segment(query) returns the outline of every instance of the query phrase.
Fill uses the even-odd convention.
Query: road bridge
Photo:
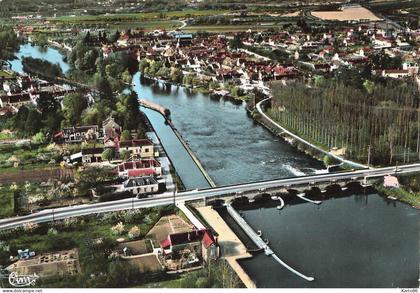
[[[362,181],[366,178],[378,178],[395,173],[402,174],[420,172],[420,164],[412,164],[397,167],[388,167],[353,171],[321,174],[256,182],[239,184],[209,188],[192,190],[178,193],[164,193],[150,198],[140,199],[132,198],[115,201],[81,205],[52,209],[48,209],[29,215],[0,220],[0,230],[13,228],[21,226],[27,223],[39,223],[86,215],[115,211],[159,206],[172,204],[178,202],[184,202],[200,200],[206,200],[217,197],[226,196],[231,196],[239,193],[264,191],[266,190],[280,188],[290,188],[296,186],[305,186],[326,183],[334,183],[342,181]]]

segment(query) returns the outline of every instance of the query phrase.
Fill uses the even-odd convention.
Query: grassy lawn
[[[147,283],[137,287],[138,288],[181,288],[182,276],[179,278],[175,279],[156,282]]]
[[[14,213],[14,192],[9,189],[9,186],[3,186],[1,187],[0,188],[0,218],[4,218],[12,216]]]
[[[47,148],[46,146],[33,146],[35,145],[27,146],[5,145],[0,145],[0,173],[17,172],[23,168],[25,170],[31,170],[39,168],[44,168],[49,166],[48,163],[56,154],[56,152]],[[19,164],[19,168],[14,168],[13,164],[16,159]]]
[[[157,20],[155,21],[130,21],[115,23],[110,23],[109,26],[112,29],[132,29],[141,28],[147,31],[151,31],[159,29],[172,30],[177,28],[181,26],[181,24],[179,21],[165,20]]]
[[[404,187],[396,188],[386,188],[381,185],[378,185],[375,187],[379,194],[380,194],[387,197],[390,196],[397,198],[400,201],[410,204],[411,206],[415,206],[419,207],[420,205],[420,194],[416,193],[412,193],[404,189]]]
[[[13,77],[13,75],[5,71],[0,70],[0,78],[9,78]]]
[[[18,173],[22,171],[29,171],[41,169],[47,169],[51,167],[55,167],[57,166],[53,166],[47,163],[37,162],[39,163],[37,163],[22,165],[18,167],[1,167],[0,170],[0,174],[14,174]]]
[[[13,133],[0,133],[0,140],[4,140],[15,139],[16,137],[17,136]],[[0,73],[1,75],[1,71]]]

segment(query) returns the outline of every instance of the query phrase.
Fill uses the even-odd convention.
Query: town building
[[[215,239],[209,230],[196,230],[191,232],[177,233],[168,235],[167,239],[161,242],[161,246],[163,250],[163,255],[169,256],[174,254],[179,255],[185,254],[185,253],[189,254],[190,263],[199,262],[200,258],[206,262],[212,259],[217,259],[219,256],[219,248],[217,244],[217,239]]]
[[[120,191],[129,191],[138,196],[151,194],[159,192],[159,184],[157,180],[153,177],[151,176],[143,176],[145,177],[140,177],[130,178],[123,182],[122,186],[117,186],[117,190]]]
[[[147,176],[162,176],[162,169],[161,165],[156,159],[151,158],[149,159],[143,159],[136,161],[125,162],[117,166],[118,176],[123,178],[127,178]]]
[[[100,129],[97,125],[89,125],[85,126],[80,126],[74,127],[76,126],[65,128],[54,137],[59,138],[63,138],[65,143],[80,143],[87,140],[98,139],[102,138],[102,133]]]
[[[123,151],[123,150],[131,152],[132,156],[142,158],[152,158],[156,156],[154,149],[153,143],[150,140],[146,139],[133,139],[135,140],[121,141],[119,144],[119,152]]]

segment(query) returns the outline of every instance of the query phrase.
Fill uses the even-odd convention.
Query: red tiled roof
[[[149,141],[151,140],[145,139],[137,139],[139,140],[134,140],[124,141],[120,142],[120,147],[135,147],[149,145],[154,145]]]
[[[128,177],[136,177],[147,176],[154,175],[156,174],[154,170],[151,168],[147,168],[149,169],[141,169],[129,170],[128,173]]]
[[[160,243],[162,248],[168,248],[173,245],[176,245],[189,243],[201,241],[200,242],[205,246],[203,247],[207,248],[212,245],[215,241],[210,231],[209,231],[205,229],[203,230],[198,230],[187,232],[186,232],[171,234],[164,240]]]
[[[202,240],[202,244],[203,244],[205,248],[207,248],[213,244],[215,243],[215,241],[211,234],[206,230],[203,236]]]

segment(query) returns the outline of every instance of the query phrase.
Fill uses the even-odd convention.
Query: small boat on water
[[[397,200],[397,198],[393,196],[389,196],[386,198],[393,200]]]

